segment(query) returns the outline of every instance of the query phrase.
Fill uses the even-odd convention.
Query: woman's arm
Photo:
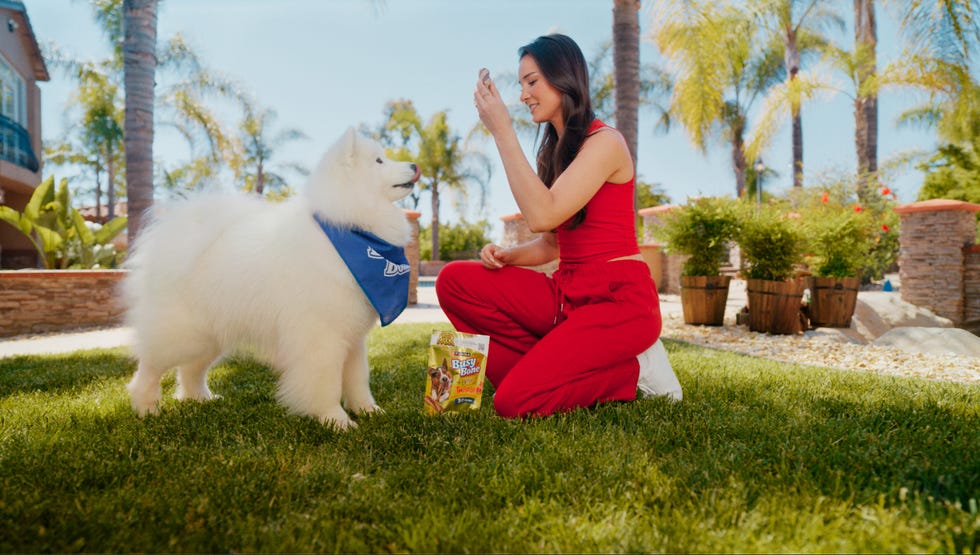
[[[521,148],[506,108],[494,86],[489,87],[480,81],[474,96],[480,117],[493,136],[513,195],[529,229],[536,232],[553,230],[581,209],[606,181],[625,182],[632,178],[633,164],[624,140],[619,133],[611,129],[598,131],[586,139],[578,155],[549,189],[539,178],[528,162]]]
[[[488,244],[481,250],[480,257],[484,266],[491,269],[495,269],[510,265],[515,266],[536,266],[553,261],[558,257],[557,239],[552,232],[544,232],[533,240],[508,248],[502,248],[494,244]]]

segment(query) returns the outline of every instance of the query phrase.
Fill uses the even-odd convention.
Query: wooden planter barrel
[[[747,279],[746,288],[749,312],[749,330],[758,332],[774,334],[795,334],[802,331],[800,307],[805,284],[801,279],[781,281],[754,279]]]
[[[860,282],[859,278],[855,277],[836,278],[832,277],[806,277],[806,287],[810,290],[809,317],[812,327],[828,327],[845,328],[850,327],[855,308]]]
[[[730,276],[681,276],[681,298],[684,320],[685,324],[719,326],[723,325],[729,290]]]

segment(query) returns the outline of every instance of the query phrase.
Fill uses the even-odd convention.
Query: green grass
[[[160,416],[138,419],[130,411],[124,385],[135,366],[122,349],[64,355],[0,359],[0,551],[193,552],[653,552],[959,552],[980,550],[980,387],[891,378],[778,363],[672,342],[666,343],[685,390],[685,401],[673,405],[657,399],[607,405],[544,419],[513,421],[496,418],[488,400],[478,413],[432,417],[423,414],[424,367],[430,324],[378,328],[369,339],[373,389],[386,414],[359,419],[359,429],[341,434],[306,418],[289,415],[274,402],[274,378],[266,368],[245,358],[230,360],[212,372],[211,387],[224,398],[210,403],[179,403],[167,398]]]

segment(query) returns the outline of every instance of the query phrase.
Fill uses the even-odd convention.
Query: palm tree
[[[801,67],[801,59],[809,55],[816,55],[828,42],[822,31],[828,27],[844,28],[844,20],[820,0],[755,0],[752,7],[761,17],[761,22],[773,37],[777,37],[784,45],[784,66],[789,83],[787,89],[798,93],[800,89],[794,82],[798,77]],[[802,100],[798,94],[792,98],[789,106],[792,120],[793,187],[802,187],[803,177],[803,141],[801,108]]]
[[[267,187],[281,193],[287,188],[287,180],[272,162],[280,147],[285,144],[293,141],[308,138],[302,131],[290,128],[281,130],[273,135],[274,122],[277,116],[276,112],[270,109],[258,110],[253,102],[248,102],[243,106],[245,114],[239,126],[239,141],[240,147],[237,159],[233,166],[244,189],[253,192],[260,197],[264,195]],[[284,164],[281,168],[291,170],[302,175],[310,173],[300,164]]]
[[[431,117],[428,124],[424,125],[411,100],[401,100],[388,103],[386,107],[386,121],[376,135],[387,146],[392,158],[400,160],[411,160],[418,164],[420,171],[419,189],[430,193],[432,252],[434,257],[439,256],[439,228],[440,198],[443,188],[456,192],[464,201],[468,196],[468,185],[476,184],[479,190],[481,205],[485,204],[486,188],[490,178],[491,166],[486,156],[477,151],[467,149],[459,136],[450,129],[445,111],[438,112]],[[420,196],[414,192],[411,199],[417,204]]]
[[[78,123],[69,125],[63,138],[44,148],[47,162],[57,165],[79,165],[90,168],[95,174],[95,217],[102,222],[101,173],[105,172],[107,179],[108,205],[107,221],[115,218],[115,207],[116,177],[122,164],[120,159],[123,152],[123,111],[121,107],[119,74],[114,58],[100,62],[81,62],[66,56],[55,47],[48,47],[44,56],[53,67],[60,68],[79,84],[70,101],[74,107],[80,108],[81,112]]]
[[[136,241],[143,222],[143,215],[153,204],[153,178],[154,94],[156,66],[157,14],[158,0],[123,0],[123,23],[124,37],[122,45],[125,97],[125,138],[128,208],[128,241],[132,244]]]
[[[661,52],[674,65],[674,84],[670,110],[684,127],[692,143],[702,151],[706,151],[708,140],[719,136],[729,143],[738,197],[743,196],[746,186],[745,136],[747,129],[747,115],[755,101],[783,79],[782,49],[780,44],[767,43],[761,39],[761,28],[757,26],[748,12],[737,6],[719,4],[711,0],[677,0],[662,3],[654,22],[654,37]]]
[[[858,188],[859,198],[863,198],[871,188],[869,176],[877,172],[877,147],[878,109],[877,90],[869,85],[876,74],[877,68],[876,46],[877,40],[874,0],[854,0],[855,59],[857,63],[854,74],[856,78],[857,92],[854,102],[855,128],[855,145],[857,158]]]
[[[613,37],[616,126],[626,140],[635,168],[637,163],[639,92],[640,88],[639,31],[638,13],[640,6],[640,0],[614,0],[612,37]]]

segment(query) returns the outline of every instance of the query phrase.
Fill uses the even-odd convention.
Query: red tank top
[[[561,262],[574,264],[600,262],[639,253],[636,231],[634,200],[635,175],[629,181],[622,183],[605,182],[586,205],[586,218],[581,224],[573,229],[568,228],[574,216],[557,228],[557,240]],[[590,134],[606,125],[596,118],[589,127]]]

